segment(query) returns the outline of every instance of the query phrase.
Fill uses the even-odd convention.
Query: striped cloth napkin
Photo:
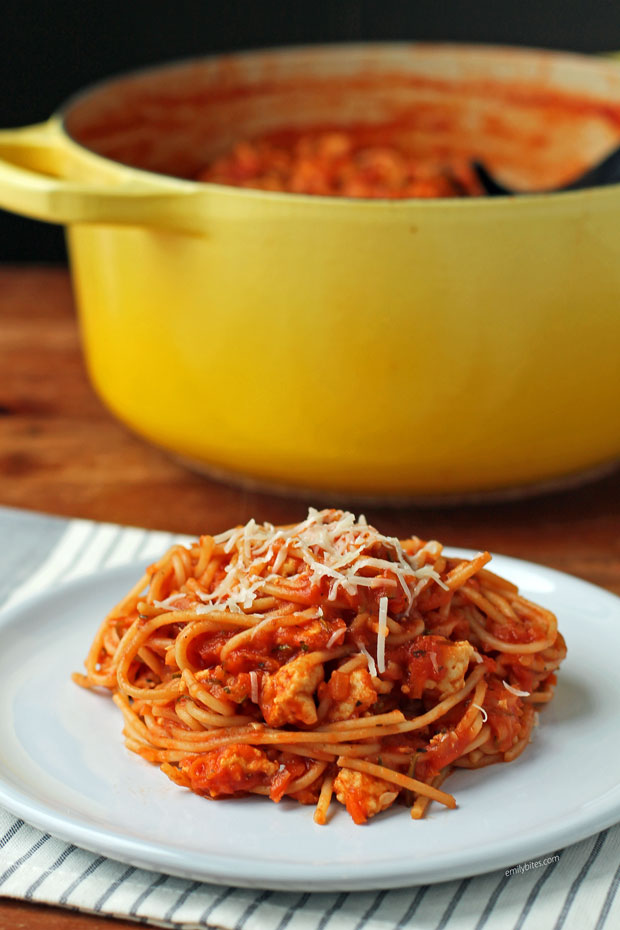
[[[220,928],[228,930],[391,930],[402,927],[429,930],[515,930],[610,928],[620,926],[620,825],[548,857],[549,862],[520,863],[517,872],[508,876],[504,870],[460,881],[383,892],[317,893],[286,893],[217,886],[138,869],[81,849],[43,833],[0,808],[0,895],[57,905],[173,928]],[[179,536],[80,520],[68,520],[0,508],[0,609],[99,568],[155,558]]]

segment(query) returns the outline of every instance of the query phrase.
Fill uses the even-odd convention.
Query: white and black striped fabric
[[[386,892],[316,893],[286,893],[221,887],[137,869],[81,849],[43,833],[0,809],[0,895],[132,919],[157,926],[180,928],[221,928],[227,930],[396,930],[407,928],[430,930],[608,930],[620,926],[620,825],[557,853],[557,861],[507,877],[503,870],[474,878]],[[168,534],[78,520],[60,519],[0,507],[0,603],[3,607],[95,569],[158,556],[174,539]]]

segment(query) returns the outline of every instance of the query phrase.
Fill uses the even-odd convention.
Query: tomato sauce
[[[407,648],[407,673],[402,690],[414,699],[420,698],[428,682],[438,682],[442,676],[445,663],[445,654],[452,644],[443,637],[431,635],[417,636]]]
[[[388,199],[478,196],[484,192],[469,162],[465,159],[447,156],[430,160],[413,156],[391,139],[387,128],[383,138],[375,126],[372,142],[363,128],[292,131],[274,133],[249,140],[241,141],[198,173],[196,180],[239,187],[314,195]]]
[[[249,792],[253,787],[269,785],[280,766],[268,759],[265,752],[249,745],[231,744],[186,760],[180,766],[187,777],[193,791],[214,797]]]

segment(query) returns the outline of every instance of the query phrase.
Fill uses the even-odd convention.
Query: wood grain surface
[[[278,523],[302,519],[313,500],[295,499],[253,492],[214,482],[188,470],[170,456],[131,433],[108,412],[93,392],[84,366],[68,271],[54,267],[0,267],[0,504],[61,515],[82,517],[194,534],[217,532],[251,518]],[[620,471],[577,489],[517,501],[445,508],[403,507],[363,507],[368,519],[392,535],[436,538],[449,545],[486,549],[542,563],[578,576],[620,594]],[[110,928],[110,921],[37,905],[0,900],[0,928]],[[133,927],[134,923],[115,921],[114,928]]]

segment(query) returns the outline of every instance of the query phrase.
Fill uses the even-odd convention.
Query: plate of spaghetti
[[[13,713],[0,727],[6,753],[0,765],[0,803],[44,829],[120,860],[211,881],[276,888],[339,889],[398,886],[474,874],[547,852],[588,835],[620,818],[620,790],[600,735],[612,726],[620,694],[612,655],[620,643],[620,604],[615,596],[552,570],[511,559],[475,553],[444,549],[439,542],[389,537],[348,512],[310,509],[307,519],[291,527],[251,522],[217,535],[174,545],[143,573],[131,565],[67,586],[42,600],[5,613],[0,692]],[[588,770],[573,764],[588,744]],[[74,671],[89,639],[85,673]],[[103,618],[93,638],[95,615]]]

